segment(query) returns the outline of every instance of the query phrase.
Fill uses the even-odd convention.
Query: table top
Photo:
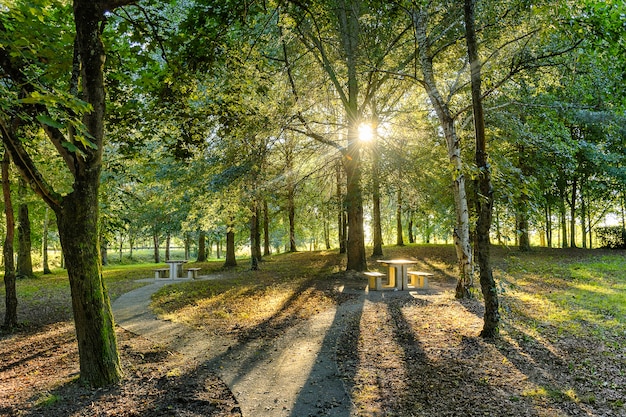
[[[185,263],[189,261],[186,260],[168,260],[164,262],[168,263]]]
[[[390,260],[377,260],[377,262],[384,264],[415,264],[419,262],[414,260],[400,259],[392,259]]]

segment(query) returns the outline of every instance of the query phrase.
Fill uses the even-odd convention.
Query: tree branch
[[[7,126],[4,120],[0,119],[0,128],[2,135],[2,140],[6,148],[9,152],[14,163],[22,175],[27,181],[38,195],[56,212],[62,206],[62,196],[56,192],[44,179],[20,141],[15,135],[12,129]]]

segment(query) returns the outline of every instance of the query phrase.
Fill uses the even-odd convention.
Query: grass
[[[622,252],[611,254],[601,251],[599,255],[594,251],[570,251],[571,256],[564,256],[563,252],[546,250],[547,254],[543,255],[537,253],[510,257],[503,264],[499,265],[494,275],[503,283],[505,307],[509,308],[519,317],[523,318],[530,327],[540,327],[545,324],[555,327],[558,333],[567,333],[578,336],[588,335],[601,338],[608,334],[618,334],[626,329],[626,262]]]

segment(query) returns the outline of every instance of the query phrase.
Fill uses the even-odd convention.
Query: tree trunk
[[[459,139],[456,132],[454,122],[448,106],[439,91],[435,80],[432,55],[429,46],[429,40],[427,36],[427,12],[423,10],[415,10],[413,14],[413,22],[419,50],[419,56],[423,74],[425,87],[430,100],[441,123],[448,150],[448,156],[454,174],[453,189],[455,205],[456,223],[453,235],[460,275],[457,283],[456,292],[456,298],[471,297],[470,289],[473,285],[473,274],[472,257],[469,232],[469,214]]]
[[[337,187],[336,191],[337,205],[338,235],[339,245],[339,253],[344,254],[346,251],[346,246],[345,242],[346,236],[346,232],[344,216],[344,205],[342,187],[342,180],[341,169],[340,164],[336,164],[336,171]]]
[[[580,193],[581,207],[580,214],[581,212],[580,219],[581,228],[582,236],[582,248],[587,248],[587,227],[586,223],[587,223],[586,219],[587,211],[586,203],[584,193],[585,189],[584,185],[585,183],[584,179],[585,178],[581,179]]]
[[[199,233],[198,248],[197,261],[200,262],[204,262],[207,260],[206,257],[206,234],[204,231],[200,231]]]
[[[87,177],[84,181],[76,180],[73,192],[64,197],[64,205],[56,212],[59,233],[65,256],[72,296],[72,303],[79,350],[81,379],[93,386],[102,386],[117,382],[122,374],[117,348],[114,327],[109,298],[102,277],[98,237],[98,189],[99,181]]]
[[[409,243],[411,244],[415,243],[415,240],[413,232],[414,223],[413,222],[413,210],[409,211],[408,223],[408,227],[407,227]]]
[[[184,259],[187,260],[189,259],[190,251],[190,238],[189,233],[185,233],[184,238]]]
[[[101,261],[102,265],[108,265],[108,243],[105,237],[100,240],[100,253]]]
[[[224,267],[233,267],[237,265],[235,254],[235,241],[234,224],[230,223],[227,227],[226,240],[226,256],[225,260]]]
[[[153,234],[154,257],[155,263],[160,263],[160,256],[159,241],[159,237],[158,232],[154,231]]]
[[[268,206],[267,199],[263,199],[263,223],[264,245],[263,256],[270,256],[271,254],[270,242],[269,227],[269,210]]]
[[[47,207],[45,208],[44,219],[42,237],[42,255],[43,273],[44,275],[51,274],[51,271],[49,266],[48,253],[48,244],[49,222],[49,208]]]
[[[577,179],[574,179],[572,185],[572,192],[570,206],[571,211],[570,224],[570,247],[576,248],[576,213],[577,191]]]
[[[347,186],[346,199],[348,234],[347,243],[347,270],[359,271],[363,271],[367,270],[367,266],[365,252],[363,222],[363,211],[361,185],[360,153],[358,147],[355,142],[357,142],[358,126],[349,127],[349,147],[348,156],[344,160],[344,165],[347,177]]]
[[[377,126],[373,128],[374,136],[372,150],[372,187],[373,209],[372,213],[373,231],[373,245],[372,256],[383,256],[382,243],[383,245],[382,234],[382,227],[380,202],[381,198],[380,191],[380,167]]]
[[[397,193],[396,219],[396,231],[397,239],[396,246],[404,246],[403,236],[402,217],[402,192],[400,188]]]
[[[294,191],[295,186],[290,186],[288,193],[288,210],[289,232],[289,252],[297,252],[297,248],[295,236],[295,189]]]
[[[550,204],[546,201],[545,205],[546,231],[546,237],[547,247],[551,248],[552,246],[552,214]]]
[[[558,182],[559,190],[559,211],[561,234],[561,248],[568,248],[567,231],[566,218],[565,187],[564,180]]]
[[[251,270],[257,270],[259,269],[258,265],[260,256],[260,246],[259,242],[260,236],[258,216],[259,211],[256,202],[253,197],[252,202],[250,222],[250,239],[251,261]]]
[[[363,206],[361,182],[361,152],[358,133],[360,121],[360,115],[358,99],[359,89],[357,68],[359,45],[359,6],[350,1],[340,1],[337,10],[342,46],[345,54],[347,73],[347,97],[343,103],[347,122],[347,145],[343,160],[343,164],[346,175],[346,206],[348,222],[347,252],[347,262],[346,269],[356,271],[366,271],[367,267],[365,247],[365,237],[363,223]]]
[[[477,224],[478,261],[480,272],[480,280],[481,288],[485,302],[484,325],[481,333],[481,337],[493,337],[498,333],[499,317],[499,304],[495,282],[492,273],[490,261],[490,230],[492,219],[493,195],[486,146],[485,126],[481,95],[481,64],[478,57],[477,44],[474,23],[474,0],[465,0],[465,12],[466,38],[471,68],[471,85],[476,145],[476,162],[479,173],[478,179],[480,194],[476,196],[479,209]]]
[[[6,234],[3,248],[4,266],[5,304],[4,328],[11,329],[17,325],[17,308],[18,304],[16,288],[16,277],[14,261],[14,251],[13,247],[15,227],[15,223],[11,197],[10,192],[9,171],[10,165],[10,158],[9,153],[5,150],[1,169],[3,197],[4,199],[6,226]]]
[[[166,234],[165,253],[165,257],[166,261],[172,260],[171,259],[170,249],[171,241],[171,236],[169,232]]]
[[[31,227],[28,206],[26,202],[27,192],[26,184],[24,180],[20,178],[18,189],[19,200],[18,213],[18,224],[17,228],[18,232],[18,252],[16,273],[17,277],[30,277],[34,276],[33,271],[31,251],[32,251],[31,234]]]

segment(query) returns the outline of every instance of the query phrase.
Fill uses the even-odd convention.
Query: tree
[[[10,165],[10,155],[5,151],[1,165],[3,198],[6,223],[6,234],[3,247],[4,269],[5,299],[6,299],[5,308],[6,308],[4,322],[4,327],[10,329],[17,325],[17,308],[18,302],[16,288],[16,276],[14,262],[14,252],[13,248],[15,224],[10,189],[9,171]]]
[[[18,251],[16,272],[18,277],[33,277],[33,269],[31,251],[32,251],[31,232],[31,224],[27,199],[27,187],[23,179],[20,178],[18,190],[19,201],[18,212]]]
[[[72,95],[63,98],[69,107],[53,107],[60,101],[38,93],[46,86],[33,86],[25,74],[24,63],[16,61],[7,49],[0,49],[3,73],[9,75],[14,83],[23,87],[27,96],[22,102],[25,106],[24,110],[34,114],[64,162],[72,177],[72,191],[63,196],[47,182],[34,163],[29,151],[16,134],[1,122],[2,138],[19,171],[56,214],[59,233],[67,267],[71,290],[75,325],[78,343],[81,380],[92,386],[105,386],[119,381],[122,375],[109,299],[102,277],[98,237],[98,193],[102,163],[105,106],[104,71],[105,54],[101,30],[106,19],[105,12],[132,2],[128,1],[98,1],[76,0],[73,5],[75,31],[74,56],[70,83]],[[71,123],[67,137],[63,132],[64,122]],[[52,13],[41,8],[38,13]],[[66,120],[55,120],[65,114]],[[81,115],[80,119],[73,116],[73,112]],[[36,16],[29,16],[33,21],[37,21]],[[81,101],[76,97],[80,91]]]
[[[480,274],[480,283],[485,302],[484,325],[480,336],[491,337],[497,335],[499,319],[497,290],[493,276],[490,261],[490,230],[492,219],[493,195],[490,168],[487,155],[487,143],[486,139],[481,87],[481,63],[479,57],[474,15],[475,11],[474,0],[465,0],[464,9],[464,17],[466,33],[466,39],[468,54],[471,70],[471,89],[474,125],[476,144],[476,163],[478,170],[477,202],[479,209],[476,229],[477,239],[477,255]]]

